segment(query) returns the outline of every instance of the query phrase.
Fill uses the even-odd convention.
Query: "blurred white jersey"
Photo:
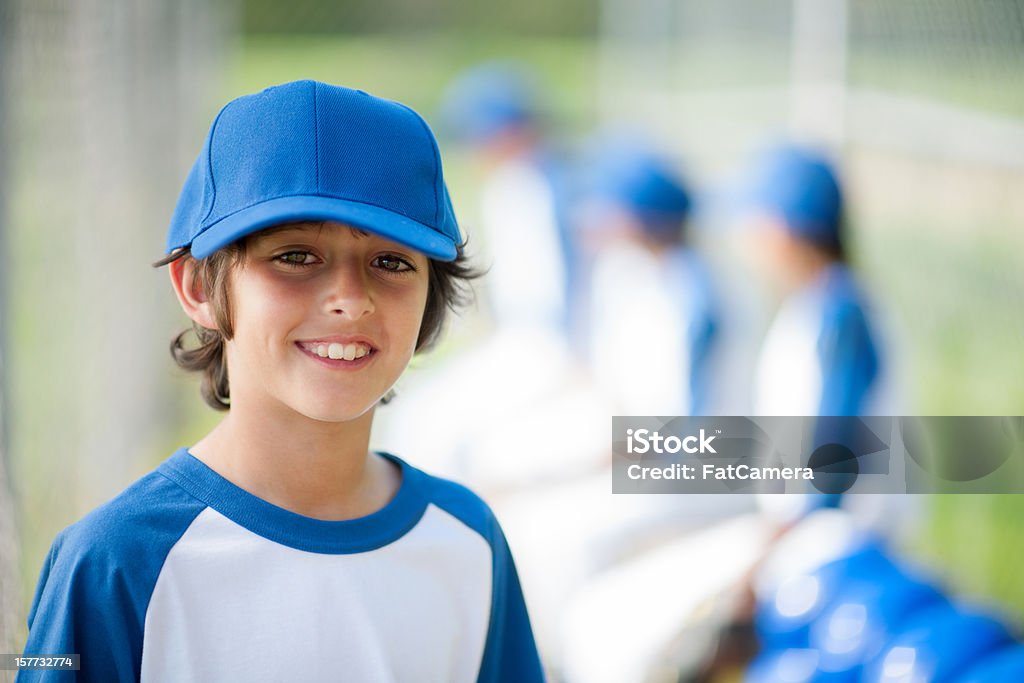
[[[787,299],[770,326],[762,348],[755,381],[754,415],[805,416],[816,415],[820,404],[822,385],[821,367],[818,360],[817,345],[822,323],[822,303],[814,291],[806,291]]]
[[[644,248],[623,243],[606,249],[595,261],[592,273],[591,351],[594,378],[622,414],[645,415],[689,415],[689,398],[684,381],[689,375],[690,360],[686,340],[686,302],[678,298],[668,282],[659,259]]]
[[[500,327],[510,324],[559,329],[565,315],[565,268],[559,236],[554,191],[542,169],[528,158],[508,161],[491,174],[485,182],[481,191],[481,222],[489,254],[487,283],[496,321]]]

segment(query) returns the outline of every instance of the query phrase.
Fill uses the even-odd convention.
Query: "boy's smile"
[[[364,337],[331,337],[312,340],[308,340],[296,342],[299,347],[316,360],[321,361],[328,367],[340,369],[347,369],[360,367],[369,361],[376,350],[371,341]]]
[[[414,354],[427,296],[429,261],[423,254],[371,233],[329,222],[291,225],[258,233],[247,242],[244,262],[232,273],[229,286],[234,335],[225,345],[231,388],[232,411],[287,408],[313,419],[331,422],[347,421],[363,415],[391,388]]]

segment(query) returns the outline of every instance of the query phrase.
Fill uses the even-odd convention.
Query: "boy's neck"
[[[286,421],[264,419],[247,411],[233,409],[214,430],[189,450],[192,454],[232,483],[266,501],[293,512],[318,519],[341,520],[358,518],[376,512],[392,499],[401,484],[401,473],[396,465],[383,457],[369,453],[368,446],[373,409],[351,422],[333,423],[321,422],[297,415]]]

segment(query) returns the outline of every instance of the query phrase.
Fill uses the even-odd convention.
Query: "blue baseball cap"
[[[251,233],[282,223],[310,220],[332,220],[356,226],[412,248],[438,260],[454,260],[461,237],[444,178],[437,142],[424,120],[409,107],[359,91],[309,80],[282,84],[229,102],[214,120],[202,150],[185,181],[167,235],[167,253],[190,246],[193,257],[202,258]]]
[[[456,139],[476,143],[484,142],[510,128],[531,124],[537,119],[537,103],[538,95],[533,78],[526,68],[514,62],[488,62],[470,69],[462,74],[448,87],[443,95],[439,113],[444,131]]]
[[[834,169],[824,156],[809,149],[790,144],[780,144],[767,149],[757,156],[745,177],[739,200],[742,209],[767,211],[782,218],[791,233],[816,244],[832,246],[839,243],[843,205],[843,197]]]
[[[598,140],[584,173],[584,192],[590,199],[613,204],[636,218],[642,229],[651,234],[665,236],[679,235],[681,224],[689,217],[693,201],[684,184],[667,159],[654,151],[652,147],[635,138],[621,135],[609,135]]]

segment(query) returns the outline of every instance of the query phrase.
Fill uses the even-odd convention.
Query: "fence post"
[[[0,652],[14,653],[20,651],[21,643],[17,642],[20,636],[19,626],[22,621],[22,599],[19,576],[20,550],[15,518],[15,505],[9,474],[6,397],[7,393],[7,343],[10,327],[8,322],[9,260],[7,233],[7,213],[9,185],[7,171],[10,162],[8,93],[9,33],[14,19],[10,0],[0,0]],[[9,681],[9,673],[1,679]]]
[[[845,140],[847,41],[847,0],[794,0],[792,20],[791,67],[792,83],[790,120],[791,132],[795,137],[804,137],[817,141],[825,141],[838,150]]]

